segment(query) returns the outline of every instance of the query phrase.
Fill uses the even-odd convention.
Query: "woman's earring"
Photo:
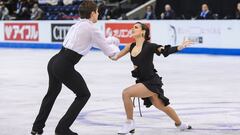
[[[145,37],[145,32],[143,32],[142,35],[142,37]]]

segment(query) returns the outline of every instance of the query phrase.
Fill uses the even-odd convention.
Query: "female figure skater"
[[[158,76],[157,72],[154,67],[153,62],[153,57],[155,52],[158,56],[161,54],[166,57],[170,54],[174,53],[188,46],[193,43],[190,41],[184,41],[181,45],[173,47],[169,45],[163,46],[148,42],[149,38],[149,28],[144,23],[137,22],[132,29],[132,37],[135,38],[135,42],[129,45],[124,46],[126,47],[112,60],[117,60],[125,55],[130,51],[131,61],[133,62],[134,68],[132,72],[132,76],[136,78],[136,84],[129,87],[124,90],[122,94],[125,110],[127,116],[127,120],[126,122],[119,131],[118,134],[123,134],[134,133],[135,129],[135,124],[133,118],[133,105],[131,97],[139,97],[143,99],[146,106],[149,107],[153,105],[160,110],[166,113],[175,123],[175,124],[180,130],[191,129],[191,126],[184,123],[180,120],[174,109],[169,106],[169,100],[164,94],[162,87],[162,78]]]
[[[55,130],[55,135],[78,135],[69,129],[70,127],[80,112],[87,102],[90,97],[90,93],[86,84],[80,73],[76,71],[74,67],[79,61],[82,57],[86,55],[92,47],[93,43],[97,45],[103,51],[106,56],[112,57],[116,55],[119,51],[115,45],[111,45],[108,43],[117,43],[118,39],[112,37],[109,41],[105,39],[103,34],[97,29],[92,25],[97,22],[98,16],[98,12],[97,5],[93,1],[89,1],[85,0],[87,1],[83,1],[79,8],[79,12],[81,17],[81,20],[72,26],[69,31],[63,43],[63,47],[59,53],[52,57],[48,64],[49,84],[48,91],[43,100],[41,106],[39,113],[36,118],[32,128],[31,135],[41,135],[45,126],[45,123],[56,99],[61,90],[63,84],[65,85],[77,95],[74,101],[71,105],[68,110],[59,122]]]

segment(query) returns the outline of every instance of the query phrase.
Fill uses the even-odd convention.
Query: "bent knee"
[[[154,98],[151,98],[151,101],[154,106],[162,111],[166,110],[167,105],[166,107],[163,102],[162,103],[162,99],[161,101],[158,97]]]
[[[91,97],[91,93],[89,92],[85,94],[85,97],[89,99]]]
[[[124,89],[122,93],[122,97],[124,98],[131,97],[131,95],[129,91],[127,90],[129,89]]]
[[[87,92],[83,93],[75,94],[78,96],[76,97],[83,98],[89,99],[91,97],[91,93],[90,92]]]

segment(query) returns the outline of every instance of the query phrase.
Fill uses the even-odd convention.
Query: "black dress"
[[[130,52],[131,60],[136,68],[132,72],[132,76],[136,78],[136,83],[141,83],[145,86],[151,91],[157,94],[164,104],[166,106],[170,104],[168,98],[164,96],[164,92],[162,88],[163,84],[162,81],[162,77],[159,77],[157,73],[157,71],[154,67],[153,62],[153,57],[155,52],[158,56],[162,54],[163,54],[164,57],[167,57],[169,54],[177,52],[177,47],[172,47],[169,45],[164,46],[144,41],[141,52],[136,56],[134,58],[131,54],[133,48],[135,47],[136,43],[132,43],[130,47]],[[150,107],[152,104],[149,98],[150,97],[146,98],[141,98],[144,100],[144,104],[146,107]],[[160,47],[164,47],[164,49],[160,53],[157,49]]]

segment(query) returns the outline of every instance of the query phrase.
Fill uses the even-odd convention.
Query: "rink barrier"
[[[0,48],[22,48],[37,49],[59,49],[61,48],[61,44],[57,44],[43,43],[12,43],[4,42],[0,42]]]
[[[194,48],[190,47],[192,48],[185,48],[184,50],[180,51],[180,53],[189,54],[203,54],[218,55],[229,55],[236,56],[240,56],[240,49],[236,49],[222,48]]]
[[[206,48],[192,47],[188,47],[190,48],[185,48],[185,49],[177,53],[188,54],[202,54],[219,55],[225,55],[240,56],[240,49],[234,48],[236,49],[228,48]],[[60,49],[62,45],[60,44],[41,43],[14,43],[4,42],[0,42],[0,48],[18,48],[41,49]],[[124,46],[120,46],[120,49],[123,49]],[[91,50],[100,50],[95,48]]]

